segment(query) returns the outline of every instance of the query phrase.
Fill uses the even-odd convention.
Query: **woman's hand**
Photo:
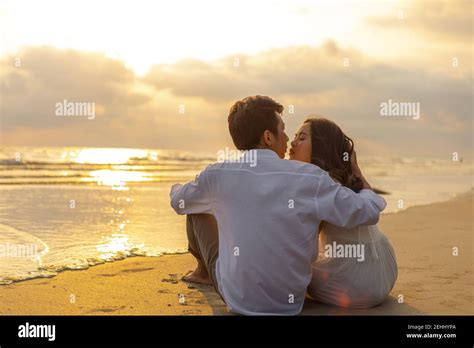
[[[357,160],[356,152],[354,149],[351,156],[351,163],[353,175],[360,178],[362,180],[363,184],[363,189],[372,189],[372,188],[363,175],[358,165]]]
[[[362,174],[359,167],[357,161],[356,152],[354,149],[351,155],[351,159],[350,157],[352,169],[353,174],[359,177],[363,176],[362,175]]]

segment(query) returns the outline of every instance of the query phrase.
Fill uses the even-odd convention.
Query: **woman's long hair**
[[[353,174],[351,162],[351,157],[354,150],[354,144],[351,138],[345,135],[339,127],[333,122],[324,118],[316,117],[310,117],[304,122],[310,124],[310,133],[312,145],[311,163],[316,165],[328,172],[331,177],[342,185],[351,189],[356,192],[359,192],[363,186],[362,180]]]

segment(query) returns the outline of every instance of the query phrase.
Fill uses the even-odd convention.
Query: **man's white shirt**
[[[361,190],[358,194],[334,181],[326,172],[314,165],[296,161],[282,160],[272,150],[258,149],[256,153],[256,163],[251,164],[226,162],[210,165],[192,182],[185,185],[174,184],[170,193],[171,205],[178,214],[188,214],[207,213],[216,216],[219,232],[219,254],[216,266],[216,275],[219,290],[231,311],[247,315],[295,315],[302,311],[306,290],[312,276],[311,265],[317,257],[319,223],[324,220],[334,225],[349,228],[361,225],[372,225],[378,223],[379,215],[386,205],[385,200],[370,190]]]

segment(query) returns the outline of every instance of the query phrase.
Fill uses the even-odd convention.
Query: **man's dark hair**
[[[254,148],[258,145],[265,130],[268,130],[278,137],[278,121],[276,113],[282,113],[284,107],[268,96],[263,96],[258,95],[254,96],[250,96],[238,101],[231,107],[228,118],[229,130],[235,146],[240,150],[249,150]]]

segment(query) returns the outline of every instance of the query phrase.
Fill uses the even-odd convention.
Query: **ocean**
[[[132,256],[145,256],[156,257],[161,255],[186,252],[187,246],[184,217],[176,215],[169,205],[169,191],[172,184],[178,182],[184,183],[191,180],[210,163],[217,162],[217,153],[202,153],[154,149],[64,147],[1,147],[0,152],[0,284],[38,277],[51,277],[66,269],[82,269],[105,262],[110,262]],[[357,154],[361,169],[372,186],[389,193],[384,196],[388,203],[385,214],[399,211],[415,205],[428,204],[449,199],[472,188],[473,166],[471,160],[453,161],[449,158],[402,158],[368,157]]]

